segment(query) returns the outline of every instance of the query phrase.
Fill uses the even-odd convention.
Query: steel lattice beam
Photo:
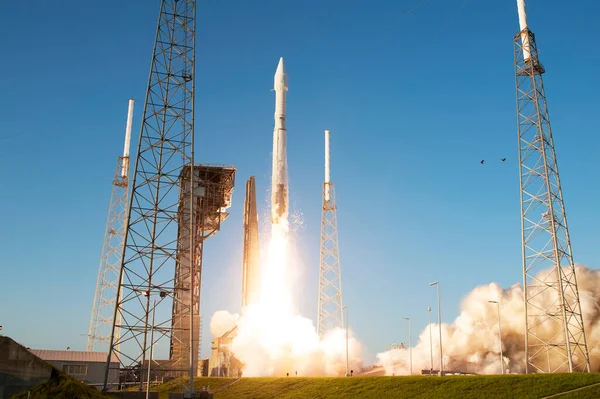
[[[526,372],[549,373],[558,372],[591,371],[568,228],[557,163],[542,77],[545,70],[539,59],[534,34],[526,27],[514,37],[520,172],[525,317]]]
[[[334,183],[324,183],[323,190],[323,199],[321,233],[320,256],[319,296],[318,305],[318,315],[317,328],[319,335],[323,336],[326,332],[336,328],[344,328],[342,293],[342,287],[339,252],[338,241],[337,219],[336,212],[337,210]]]
[[[113,182],[112,191],[105,231],[101,257],[87,342],[86,351],[108,351],[111,336],[115,304],[117,293],[122,250],[124,241],[125,221],[125,216],[127,208],[128,176],[122,177],[123,163],[129,161],[128,157],[119,157]]]
[[[178,317],[192,319],[193,297],[187,294],[188,303],[178,302],[183,290],[190,290],[175,281],[175,269],[180,255],[194,259],[194,234],[190,235],[190,242],[184,255],[178,245],[178,232],[183,228],[177,222],[182,218],[188,221],[187,234],[194,230],[192,214],[193,190],[184,191],[191,197],[186,201],[181,201],[179,194],[181,187],[194,187],[193,174],[180,177],[183,165],[194,165],[194,105],[196,2],[192,0],[162,0],[156,34],[133,179],[119,280],[119,287],[114,320],[121,320],[120,324],[114,323],[106,371],[104,389],[111,383],[108,379],[111,356],[118,359],[120,367],[141,374],[137,380],[141,390],[146,377],[142,371],[150,363],[149,351],[152,346],[168,348],[173,338],[186,334],[191,338],[187,342],[194,342],[193,322],[182,328],[172,324],[172,307],[176,304],[179,310]],[[189,383],[192,388],[196,362],[192,355],[197,352],[197,341],[196,348],[189,347],[159,365],[153,363],[152,368],[162,368],[176,375],[190,375]],[[156,322],[150,325],[152,317],[156,310]],[[181,203],[188,204],[183,209]],[[120,336],[114,333],[121,330]]]

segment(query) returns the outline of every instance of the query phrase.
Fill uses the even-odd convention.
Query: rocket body
[[[286,134],[286,95],[288,88],[288,81],[283,59],[281,57],[274,78],[275,104],[273,142],[272,169],[271,215],[272,224],[279,224],[283,221],[287,220],[288,214],[288,177],[287,173]]]

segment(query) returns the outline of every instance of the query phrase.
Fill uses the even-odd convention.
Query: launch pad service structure
[[[517,0],[520,31],[514,38],[520,173],[523,277],[524,281],[526,373],[590,372],[590,362],[584,330],[584,325],[566,216],[542,76],[546,72],[539,60],[535,37],[528,26],[524,0]]]

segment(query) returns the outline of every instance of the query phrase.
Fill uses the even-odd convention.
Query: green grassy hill
[[[109,397],[102,394],[97,389],[79,382],[63,372],[54,369],[51,378],[47,381],[19,394],[12,397],[12,399],[45,399],[49,398],[64,399],[108,399]]]
[[[550,375],[465,376],[429,377],[362,377],[340,378],[304,378],[300,377],[276,378],[244,378],[214,395],[214,399],[305,398],[354,398],[361,399],[410,398],[445,399],[449,398],[474,399],[515,398],[523,399],[532,398],[541,398],[558,393],[600,382],[600,374],[554,374]],[[583,399],[600,398],[600,385],[568,395],[560,396],[561,399]],[[217,386],[211,383],[211,389]],[[200,385],[205,385],[199,380]]]

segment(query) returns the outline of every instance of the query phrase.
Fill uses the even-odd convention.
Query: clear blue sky
[[[273,120],[273,76],[279,57],[284,55],[289,76],[288,111],[289,166],[292,208],[303,213],[305,228],[297,234],[305,268],[302,314],[316,319],[323,143],[323,128],[332,129],[332,177],[337,189],[344,300],[349,307],[351,325],[367,348],[367,358],[406,337],[402,316],[412,317],[415,333],[426,325],[426,306],[435,304],[435,291],[427,285],[432,279],[441,281],[444,322],[456,318],[462,297],[477,285],[496,281],[506,287],[521,280],[517,146],[513,65],[513,36],[518,30],[515,1],[462,0],[342,1],[198,1],[196,155],[201,162],[231,163],[239,167],[231,216],[206,246],[202,305],[204,317],[204,354],[208,353],[208,317],[219,308],[237,312],[240,302],[243,190],[245,178],[255,174],[261,199],[268,188]],[[138,137],[159,1],[59,1],[0,2],[0,77],[0,169],[3,173],[0,200],[0,322],[6,334],[32,347],[84,349],[115,162],[121,150],[128,98],[136,98],[134,145]],[[529,21],[548,71],[545,81],[576,261],[599,267],[598,155],[600,140],[597,122],[600,82],[594,74],[600,64],[598,2],[591,0],[569,2],[529,0]]]

